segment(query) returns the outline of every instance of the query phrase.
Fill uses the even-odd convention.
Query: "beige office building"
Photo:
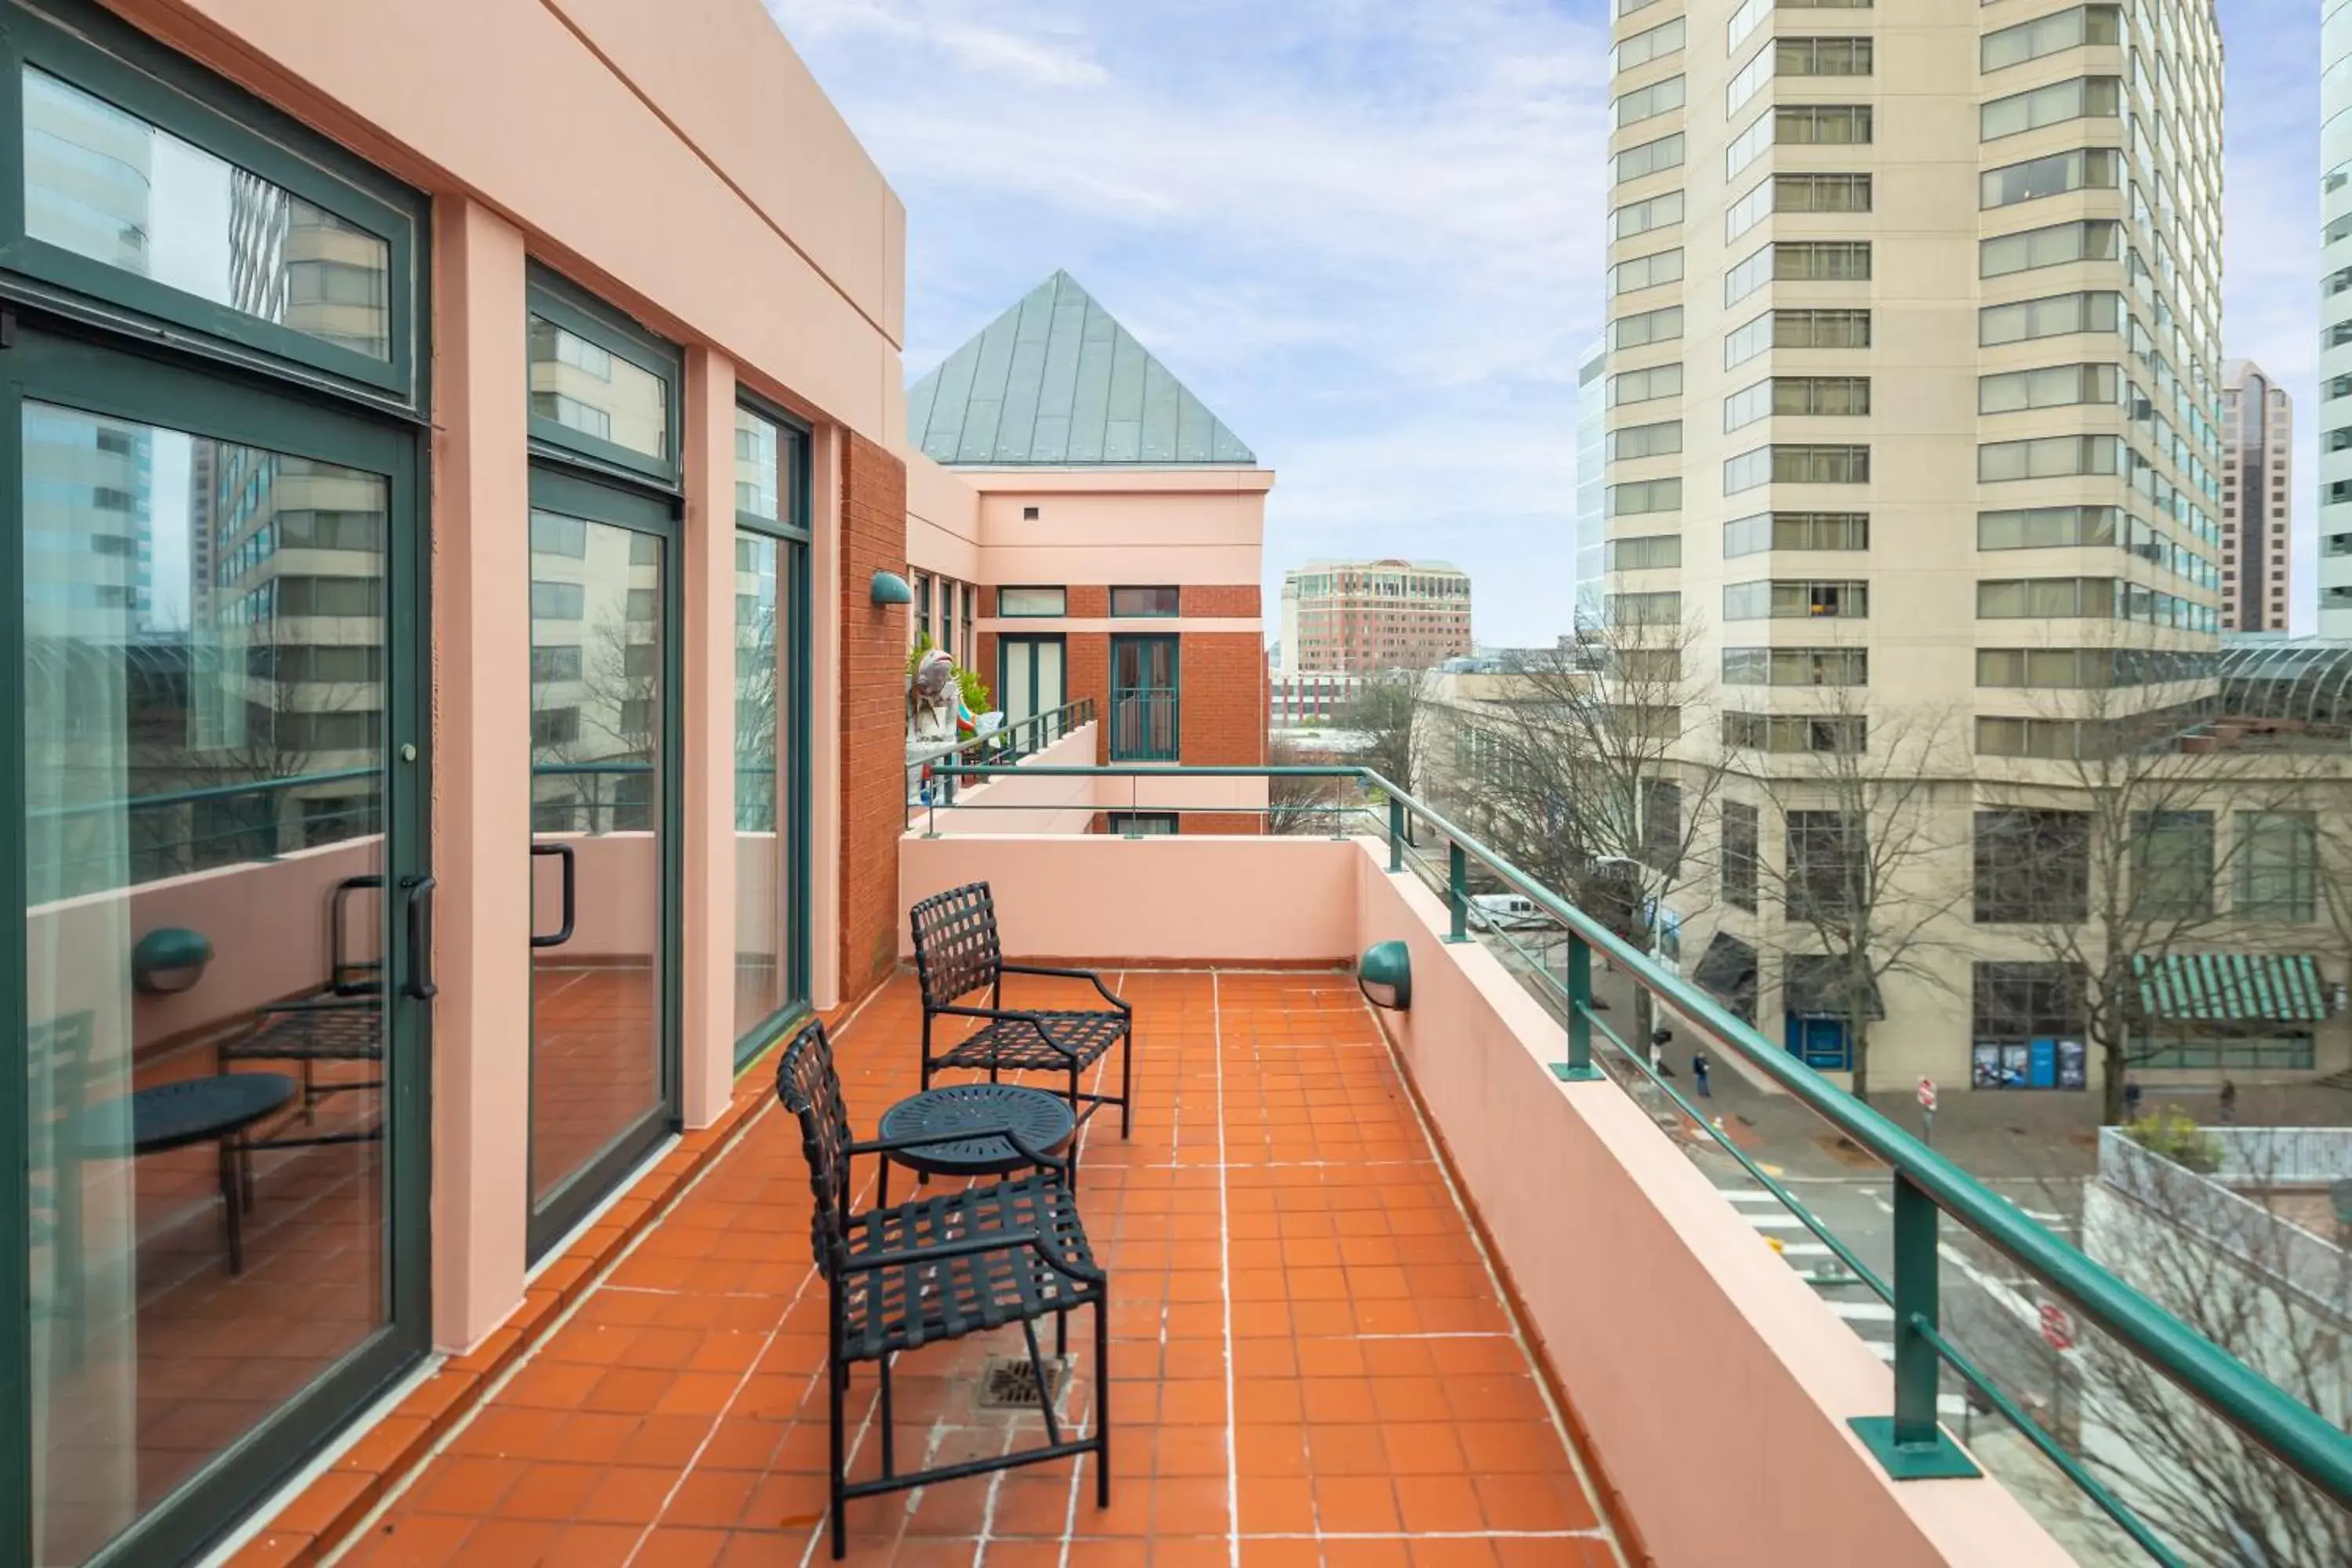
[[[1757,780],[1822,770],[1823,754],[1871,753],[1927,713],[1946,733],[1934,767],[1958,866],[1990,781],[2014,794],[2084,744],[2097,718],[2202,709],[2213,697],[2222,581],[2221,380],[2221,55],[2210,0],[2071,5],[2055,0],[1619,0],[1613,33],[1608,274],[1607,616],[1616,626],[1680,627],[1685,668],[1720,719],[1686,724],[1691,742],[1730,763],[1725,803],[1752,809]],[[1985,964],[2028,957],[1997,921],[1972,923],[1962,900],[1940,983],[1888,984],[1873,1068],[1955,1077],[1976,1047],[2029,1028],[1952,1023],[1983,990]],[[1718,931],[1758,952],[1742,1001],[1797,1049],[1804,1007],[1770,953],[1798,951],[1769,897],[1752,912],[1694,889],[1685,972]],[[1781,831],[1769,820],[1744,853],[1782,865]],[[1835,1043],[1809,1057],[1834,1068]]]
[[[2221,515],[2222,626],[2225,632],[2288,632],[2292,605],[2291,547],[2293,406],[2289,395],[2257,365],[2242,359],[2225,363],[2222,411],[2223,440]]]

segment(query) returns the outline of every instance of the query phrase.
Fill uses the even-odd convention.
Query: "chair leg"
[[[1081,1110],[1080,1104],[1081,1088],[1080,1069],[1075,1064],[1069,1070],[1067,1097],[1074,1121],[1079,1117]]]
[[[881,1462],[884,1478],[887,1478],[895,1474],[895,1421],[892,1393],[892,1356],[886,1352],[879,1362],[879,1417],[881,1427]]]
[[[218,1144],[219,1185],[224,1205],[230,1272],[232,1276],[241,1274],[243,1258],[241,1195],[236,1152],[232,1139],[223,1138]]]
[[[1120,1095],[1121,1122],[1121,1136],[1123,1141],[1130,1136],[1132,1095],[1131,1085],[1133,1040],[1131,1027],[1121,1040],[1122,1071]]]
[[[1095,1381],[1096,1436],[1097,1468],[1097,1508],[1108,1508],[1110,1503],[1110,1420],[1109,1405],[1111,1383],[1108,1363],[1108,1293],[1094,1305],[1096,1339],[1094,1375]]]
[[[1036,1337],[1034,1320],[1024,1319],[1022,1327],[1033,1371],[1040,1393],[1041,1409],[1049,1446],[1057,1446],[1061,1440],[1054,1400],[1050,1395],[1052,1389]]]
[[[1057,1359],[1067,1360],[1067,1338],[1068,1310],[1065,1309],[1055,1312],[1055,1343]]]
[[[847,1367],[836,1359],[828,1360],[830,1456],[830,1526],[832,1555],[837,1562],[846,1554],[846,1500],[844,1495],[845,1480],[845,1399],[848,1376]]]

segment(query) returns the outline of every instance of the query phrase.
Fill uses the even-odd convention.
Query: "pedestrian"
[[[1703,1053],[1695,1052],[1691,1064],[1691,1069],[1696,1092],[1701,1098],[1711,1098],[1708,1076],[1708,1062]]]
[[[2221,1120],[2225,1124],[2234,1123],[2236,1117],[2238,1094],[2234,1080],[2225,1078],[2220,1090],[2219,1100]]]
[[[2124,1090],[2124,1103],[2126,1121],[2137,1121],[2142,1095],[2142,1089],[2136,1078],[2127,1077]]]

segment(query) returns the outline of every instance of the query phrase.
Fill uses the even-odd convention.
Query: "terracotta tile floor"
[[[533,972],[531,1143],[531,1185],[535,1202],[542,1202],[660,1103],[660,1046],[656,1023],[656,979],[649,967],[617,963],[602,964],[541,963]]]
[[[1349,980],[1339,976],[1134,973],[1113,981],[1138,1006],[1137,1126],[1123,1143],[1108,1113],[1089,1128],[1080,1202],[1113,1287],[1114,1506],[1097,1510],[1084,1463],[1045,1465],[860,1502],[851,1509],[852,1562],[968,1568],[1572,1568],[1622,1562],[1385,1047]],[[515,1567],[824,1563],[825,1297],[808,1258],[809,1189],[793,1122],[769,1103],[731,1148],[428,1461],[340,1559],[354,1568],[452,1563]],[[1037,1439],[1038,1418],[976,1411],[971,1397],[980,1358],[1019,1342],[1012,1331],[902,1356],[898,1375],[898,1452],[945,1459]],[[843,1032],[839,1061],[860,1131],[915,1085],[916,998],[902,977]],[[853,1477],[877,1471],[873,1376],[863,1368],[852,1391]],[[1066,1415],[1091,1422],[1097,1383],[1081,1316]],[[1059,983],[1013,981],[1013,996],[1050,1004]]]

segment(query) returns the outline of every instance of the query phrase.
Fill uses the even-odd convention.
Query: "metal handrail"
[[[1526,873],[1439,812],[1367,767],[1339,764],[1139,768],[1113,765],[1024,768],[1032,775],[1136,777],[1204,776],[1348,778],[1386,797],[1391,871],[1402,871],[1407,818],[1433,829],[1448,844],[1448,904],[1454,939],[1465,938],[1468,923],[1467,863],[1475,862],[1557,921],[1568,931],[1569,1058],[1555,1072],[1569,1082],[1601,1079],[1591,1060],[1591,955],[1596,950],[1719,1046],[1736,1052],[1815,1114],[1891,1168],[1895,1183],[1895,1302],[1897,1318],[1895,1416],[1884,1432],[1862,1431],[1864,1441],[1895,1478],[1956,1473],[1935,1466],[1948,1445],[1936,1418],[1937,1368],[1947,1349],[1937,1326],[1935,1214],[1949,1215],[2080,1310],[2089,1320],[2340,1506],[2352,1510],[2352,1437],[2033,1220],[1934,1149],[1766,1038],[1705,993]],[[2109,1499],[2094,1479],[2070,1474],[2110,1514]],[[1003,770],[963,765],[946,772],[981,777]],[[2118,1521],[2146,1544],[2144,1525],[2118,1514]]]

